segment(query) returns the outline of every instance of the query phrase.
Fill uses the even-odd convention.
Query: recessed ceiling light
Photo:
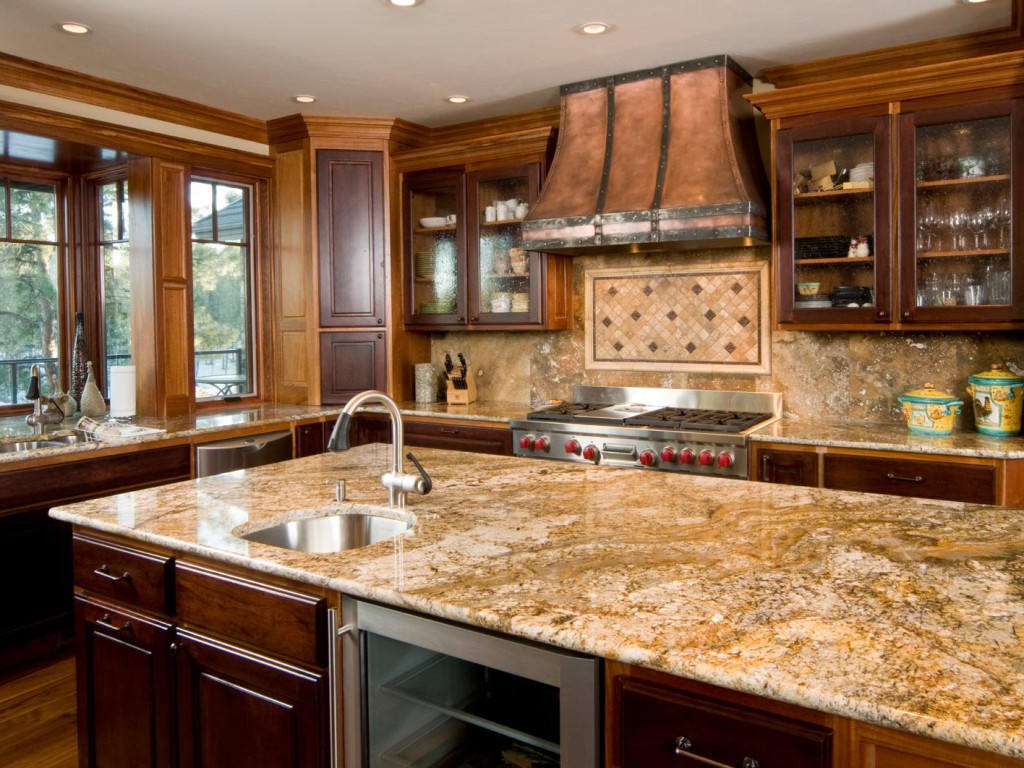
[[[425,0],[384,0],[389,5],[400,7],[409,7],[416,6],[422,4]]]
[[[447,97],[446,101],[453,104],[463,104],[468,102],[471,100],[467,97],[462,95],[452,95]]]
[[[82,35],[90,33],[92,31],[90,27],[84,24],[77,22],[64,22],[60,24],[61,30],[70,34]]]
[[[610,24],[598,21],[593,21],[582,24],[575,28],[576,31],[582,34],[591,35],[599,35],[611,31],[612,27]]]
[[[309,95],[298,95],[293,97],[295,101],[301,103],[306,104],[315,102],[317,100],[315,96]]]
[[[977,4],[987,2],[987,0],[962,0],[963,3],[968,4]]]

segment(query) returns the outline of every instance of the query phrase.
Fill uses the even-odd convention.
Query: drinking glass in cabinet
[[[828,307],[871,306],[875,283],[874,232],[875,228],[874,162],[875,138],[870,132],[850,135],[795,142],[793,146],[793,285],[818,283],[818,290],[812,293],[797,291],[794,300],[796,310]]]
[[[1010,117],[998,117],[918,126],[915,133],[917,262],[918,306],[960,306],[1005,305],[1010,302],[1011,238],[1010,178],[1009,173]]]

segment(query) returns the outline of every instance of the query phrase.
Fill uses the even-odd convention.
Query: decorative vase
[[[70,377],[70,385],[68,395],[73,399],[75,407],[80,407],[82,403],[82,396],[88,375],[87,360],[88,356],[85,338],[84,313],[76,313],[76,325],[72,354]]]
[[[95,382],[92,367],[92,361],[87,361],[87,378],[82,393],[82,397],[80,403],[80,409],[83,415],[91,417],[103,416],[106,411],[106,404],[102,394]]]

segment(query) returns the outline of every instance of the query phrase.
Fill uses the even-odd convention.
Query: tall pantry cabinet
[[[273,372],[278,402],[302,404],[341,404],[363,389],[381,389],[398,399],[413,399],[412,368],[403,361],[429,359],[429,338],[395,332],[401,325],[401,307],[391,297],[389,287],[401,272],[392,255],[392,223],[398,215],[389,190],[395,187],[390,155],[422,140],[415,128],[395,119],[314,117],[298,115],[269,122],[269,139],[275,163],[273,287],[274,359]]]

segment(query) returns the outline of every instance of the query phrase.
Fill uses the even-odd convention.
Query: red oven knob
[[[662,449],[660,454],[661,460],[666,463],[673,463],[676,459],[676,454],[674,449],[670,447],[666,447]]]
[[[701,466],[709,466],[714,462],[714,457],[712,453],[708,450],[702,450],[698,456],[698,461]]]
[[[687,448],[680,451],[678,457],[680,464],[691,464],[694,460],[694,454],[692,450]]]
[[[564,449],[567,454],[579,454],[582,448],[581,444],[576,439],[569,439],[564,445]]]
[[[597,462],[599,455],[598,449],[593,445],[588,445],[582,449],[582,456],[585,460]]]
[[[533,450],[535,441],[533,435],[525,435],[519,439],[519,447],[524,450]]]
[[[732,466],[734,462],[734,457],[730,454],[724,452],[718,455],[717,460],[718,465],[723,468],[727,468]]]
[[[640,465],[647,467],[656,465],[657,461],[657,456],[653,450],[648,449],[641,452],[639,456]]]
[[[550,440],[546,437],[542,436],[535,439],[533,447],[535,451],[548,451],[550,444]]]

